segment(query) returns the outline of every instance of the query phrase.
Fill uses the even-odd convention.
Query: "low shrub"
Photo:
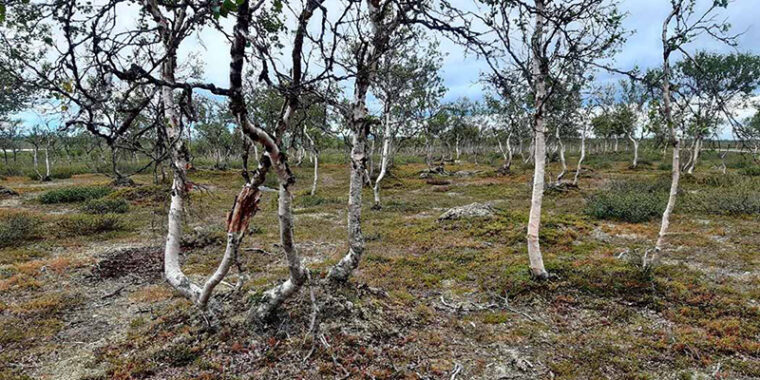
[[[330,204],[339,204],[343,203],[341,199],[336,197],[324,197],[317,195],[304,195],[297,198],[298,206],[303,207],[311,207]]]
[[[637,182],[633,181],[613,182],[608,189],[597,192],[588,198],[585,211],[586,214],[598,219],[616,220],[634,223],[647,222],[661,213],[665,206],[667,193],[663,191],[664,182],[659,180],[651,182]]]
[[[757,184],[750,181],[743,181],[729,188],[712,188],[689,193],[685,196],[680,208],[688,212],[724,215],[733,215],[742,214],[751,215],[760,214],[760,188]]]
[[[83,187],[70,187],[48,191],[42,194],[39,199],[41,203],[46,204],[68,203],[75,202],[81,202],[104,197],[112,191],[109,187],[101,186],[87,186]]]
[[[106,199],[101,198],[97,199],[93,199],[86,202],[82,209],[83,212],[90,214],[104,214],[115,213],[122,214],[127,212],[129,208],[128,203],[123,199]]]
[[[146,186],[124,187],[112,192],[105,197],[105,199],[114,200],[123,200],[131,202],[138,202],[161,203],[169,199],[171,189],[167,186],[155,185],[148,185]]]
[[[105,215],[73,215],[60,220],[57,223],[59,237],[76,236],[81,236],[92,235],[106,232],[119,231],[124,229],[124,225],[121,221],[118,216],[110,214]]]
[[[39,237],[39,227],[42,223],[39,217],[23,213],[7,215],[0,223],[0,247],[6,247],[20,244],[22,242],[35,239]]]
[[[746,176],[751,176],[753,177],[760,176],[760,166],[751,166],[753,167],[748,167],[741,170],[740,173]]]

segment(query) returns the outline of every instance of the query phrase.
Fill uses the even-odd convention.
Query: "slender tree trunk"
[[[34,170],[40,181],[42,181],[43,177],[39,171],[38,166],[38,148],[36,144],[35,144],[33,148],[33,166]]]
[[[632,168],[637,168],[638,162],[638,158],[639,142],[631,135],[633,134],[628,134],[628,139],[632,142],[633,146],[634,156],[633,154]]]
[[[701,138],[697,138],[695,141],[694,146],[692,150],[692,156],[691,156],[687,172],[689,175],[693,175],[695,167],[697,163],[699,155],[701,148]]]
[[[313,196],[316,194],[318,179],[319,153],[315,142],[308,133],[304,125],[304,135],[309,141],[311,148],[312,158],[311,160],[313,164],[313,180],[310,195]]]
[[[512,132],[511,129],[508,135],[506,140],[507,154],[507,159],[505,163],[506,168],[508,171],[511,167],[513,156],[513,149],[511,144],[511,140]]]
[[[661,225],[653,254],[650,262],[647,262],[647,255],[644,255],[642,263],[645,268],[651,265],[656,265],[659,261],[664,243],[665,237],[668,232],[671,215],[675,206],[678,190],[680,175],[680,146],[681,142],[676,133],[672,112],[671,87],[671,68],[669,64],[669,60],[672,49],[668,42],[667,35],[669,22],[675,15],[677,11],[674,9],[664,22],[662,31],[663,55],[663,76],[662,80],[663,102],[663,112],[669,131],[669,136],[673,151],[672,156],[672,163],[671,184],[669,194],[668,201],[661,220]]]
[[[49,156],[49,147],[46,147],[45,152],[45,158],[46,174],[44,178],[42,179],[45,181],[50,181],[51,177],[51,168]]]
[[[362,191],[366,160],[366,139],[369,127],[364,101],[366,94],[366,89],[356,92],[365,96],[356,96],[351,125],[353,131],[351,157],[351,165],[348,206],[348,234],[349,252],[330,270],[328,277],[335,281],[346,281],[352,272],[357,268],[364,250],[364,240],[361,227],[362,199]]]
[[[318,178],[319,156],[317,151],[312,152],[313,160],[313,181],[310,194],[313,196],[316,194],[318,182]]]
[[[390,109],[386,109],[385,126],[381,156],[380,171],[376,180],[375,181],[373,189],[374,200],[374,204],[373,208],[377,209],[381,209],[380,194],[380,184],[386,175],[390,152],[390,149],[392,137],[392,128],[390,114]]]
[[[328,276],[331,280],[341,282],[346,281],[354,270],[358,267],[361,257],[364,251],[364,240],[361,227],[362,195],[363,176],[366,169],[366,145],[371,121],[367,112],[366,101],[367,92],[377,71],[377,63],[387,44],[387,38],[376,38],[391,31],[381,31],[381,21],[383,16],[374,0],[367,0],[370,21],[374,36],[373,41],[365,57],[368,64],[359,70],[354,85],[354,101],[351,108],[349,123],[350,128],[353,132],[351,156],[351,168],[348,207],[348,237],[349,249],[347,254],[329,271]]]
[[[562,179],[567,172],[567,168],[565,156],[565,146],[561,138],[559,128],[557,128],[556,136],[557,142],[559,149],[559,155],[562,169],[558,175],[556,180],[556,184],[559,185]]]
[[[543,59],[541,46],[543,39],[544,18],[543,14],[545,5],[544,0],[536,0],[535,28],[532,38],[532,45],[533,57],[531,62],[535,96],[537,105],[534,117],[535,143],[535,162],[532,194],[527,233],[527,241],[531,272],[536,278],[543,279],[549,278],[545,269],[539,243],[539,233],[544,183],[546,153],[544,115],[546,92],[546,82],[548,74],[548,65]]]
[[[573,183],[574,187],[578,185],[579,176],[582,170],[582,163],[585,158],[586,152],[586,139],[587,125],[585,122],[581,137],[580,151],[580,155],[578,160],[576,172],[574,176]]]

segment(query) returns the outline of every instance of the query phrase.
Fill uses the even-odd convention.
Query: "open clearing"
[[[161,277],[168,185],[119,189],[106,197],[128,199],[130,211],[118,216],[118,225],[105,232],[66,229],[65,220],[84,217],[77,203],[45,205],[36,200],[43,192],[57,187],[107,184],[109,178],[85,174],[42,188],[28,178],[10,177],[4,183],[22,194],[12,202],[4,200],[0,214],[5,220],[21,213],[36,221],[47,233],[0,248],[0,378],[60,379],[197,378],[482,378],[486,379],[585,378],[664,379],[713,378],[751,379],[760,377],[760,219],[757,215],[729,215],[676,211],[665,262],[652,272],[642,272],[637,255],[655,239],[659,222],[628,223],[594,219],[584,213],[586,198],[616,179],[650,182],[669,175],[652,164],[629,171],[624,155],[606,155],[603,160],[590,160],[590,170],[582,177],[580,190],[546,194],[541,240],[551,280],[537,283],[529,276],[524,236],[530,197],[530,168],[517,167],[509,176],[495,176],[495,166],[449,165],[448,170],[482,171],[474,176],[446,177],[444,182],[418,178],[424,164],[397,164],[384,188],[384,208],[371,211],[371,189],[365,189],[364,231],[368,250],[356,276],[346,286],[328,290],[313,287],[320,309],[320,338],[315,341],[307,331],[312,310],[308,288],[286,303],[278,324],[253,332],[243,322],[245,302],[230,302],[239,297],[250,297],[286,277],[286,264],[278,246],[275,193],[266,193],[244,244],[243,264],[250,278],[241,292],[232,292],[236,271],[218,291],[226,312],[217,331],[208,331],[202,317],[186,299],[174,293]],[[309,268],[319,277],[345,253],[347,165],[338,163],[323,165],[318,195],[309,196],[310,167],[296,168],[296,244]],[[243,181],[235,171],[196,170],[190,178],[212,190],[192,193],[187,243],[183,244],[183,269],[194,279],[201,280],[213,271],[224,247],[224,216]],[[446,209],[475,202],[490,202],[496,214],[491,217],[436,221]],[[705,169],[684,182],[685,193],[710,192],[710,179],[721,175]],[[152,178],[135,176],[136,181],[147,185]]]

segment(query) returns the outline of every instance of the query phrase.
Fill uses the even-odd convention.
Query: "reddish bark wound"
[[[251,216],[258,210],[258,203],[262,193],[256,188],[245,186],[236,197],[232,210],[227,214],[227,231],[231,233],[237,233],[245,231],[248,227]]]

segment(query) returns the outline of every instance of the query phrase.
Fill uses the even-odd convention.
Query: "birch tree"
[[[362,205],[361,200],[367,161],[367,136],[372,125],[379,122],[369,114],[367,107],[367,94],[377,74],[380,61],[389,50],[391,39],[401,26],[408,8],[399,6],[395,1],[366,0],[366,18],[368,28],[358,27],[359,32],[351,50],[352,69],[354,78],[353,95],[347,114],[348,122],[348,129],[352,132],[350,160],[351,171],[349,186],[348,213],[348,252],[337,264],[330,269],[328,276],[331,280],[339,282],[346,281],[358,266],[364,251],[364,241],[361,224]]]
[[[689,57],[686,46],[702,34],[706,34],[728,44],[734,44],[734,38],[726,34],[729,29],[727,24],[716,21],[716,13],[719,9],[728,7],[728,0],[715,0],[703,10],[698,9],[697,0],[671,0],[671,8],[664,20],[661,31],[662,57],[661,75],[660,80],[662,102],[660,111],[668,133],[669,144],[672,148],[671,175],[671,182],[667,205],[664,210],[656,243],[653,250],[645,252],[642,258],[642,265],[647,268],[657,264],[661,256],[670,224],[670,219],[676,202],[681,171],[680,152],[681,140],[676,131],[677,126],[673,113],[672,87],[673,75],[671,63],[672,56],[677,52]]]
[[[534,102],[531,111],[534,140],[533,148],[534,170],[530,212],[526,237],[531,272],[536,279],[548,279],[539,243],[539,235],[546,163],[546,125],[547,109],[556,91],[555,83],[564,83],[563,78],[577,74],[574,65],[580,62],[587,64],[609,56],[622,40],[621,23],[623,15],[618,12],[614,2],[603,0],[579,0],[565,1],[537,0],[533,1],[516,0],[506,2],[476,1],[481,11],[475,12],[452,11],[463,18],[471,20],[470,24],[474,27],[482,25],[483,31],[479,37],[464,39],[470,48],[486,60],[497,85],[508,85],[511,78],[503,73],[510,72],[529,84]]]
[[[404,127],[414,122],[420,111],[416,108],[421,106],[424,111],[424,102],[431,96],[435,96],[441,93],[441,79],[438,75],[442,59],[438,51],[438,44],[427,40],[422,31],[410,28],[404,28],[391,43],[394,48],[384,55],[381,60],[373,89],[375,96],[382,102],[381,124],[377,125],[382,129],[382,147],[380,153],[380,170],[373,184],[374,209],[381,209],[380,192],[381,183],[388,172],[396,139],[400,132],[411,134],[418,133],[412,128]],[[427,43],[427,46],[420,46]]]

